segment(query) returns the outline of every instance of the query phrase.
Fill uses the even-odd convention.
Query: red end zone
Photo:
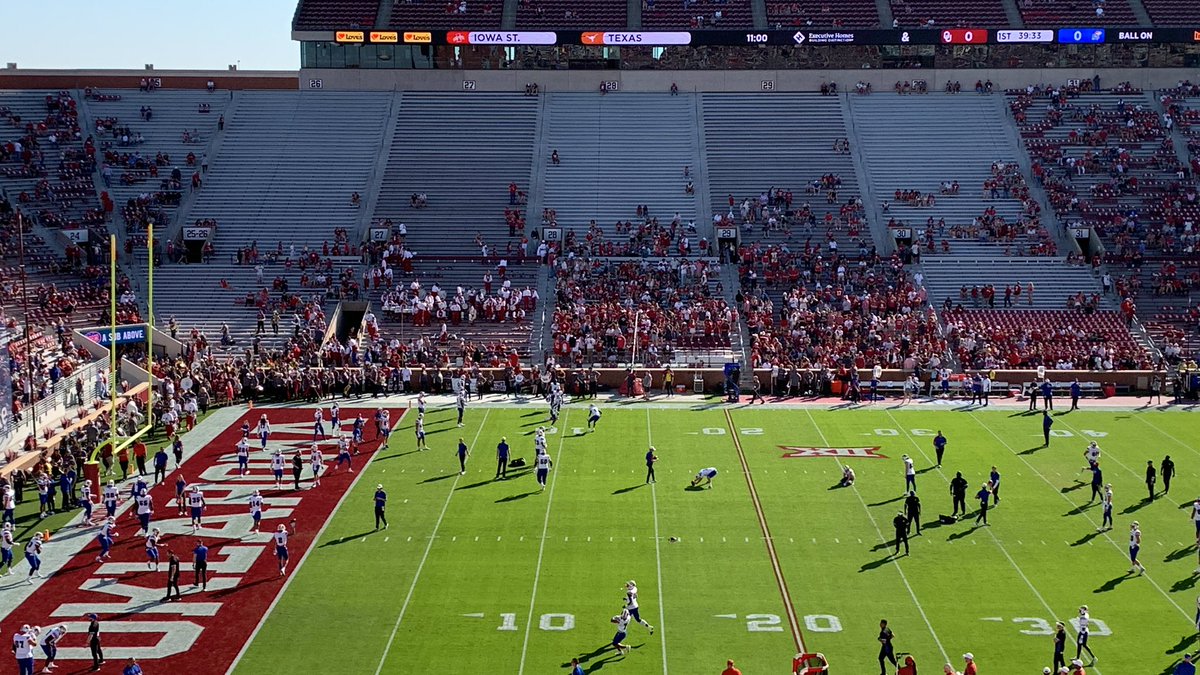
[[[155,510],[152,526],[163,530],[160,572],[147,571],[144,539],[137,537],[138,525],[131,509],[119,516],[116,541],[109,560],[98,564],[95,537],[56,574],[42,582],[33,595],[0,623],[4,626],[66,624],[70,632],[62,642],[57,661],[79,661],[67,672],[90,669],[91,657],[86,642],[87,612],[99,614],[106,669],[119,673],[123,661],[131,657],[147,662],[153,672],[226,672],[282,588],[270,537],[277,525],[297,520],[297,531],[289,540],[291,575],[357,474],[333,469],[337,452],[333,440],[322,443],[326,468],[319,487],[310,490],[309,447],[312,441],[313,408],[250,410],[184,463],[181,471],[190,483],[200,482],[207,500],[203,529],[197,534],[209,548],[208,592],[192,589],[192,553],[197,535],[192,534],[188,516],[179,516],[174,501],[175,470],[162,485],[150,488]],[[243,420],[253,425],[264,411],[273,426],[268,449],[282,448],[288,460],[284,490],[275,490],[269,454],[261,451],[258,437],[252,433],[250,475],[238,476],[235,450]],[[341,409],[341,426],[347,436],[357,413],[367,419],[360,454],[352,459],[358,472],[380,447],[373,419],[375,409],[346,407]],[[168,550],[174,550],[181,562],[182,601],[160,602],[165,593]],[[248,497],[257,488],[265,500],[260,534],[252,536]],[[304,452],[303,490],[291,490],[291,457],[297,448]],[[394,427],[404,410],[389,409]]]

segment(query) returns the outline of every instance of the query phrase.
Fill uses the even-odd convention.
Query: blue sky
[[[93,68],[141,69],[150,62],[158,69],[224,69],[235,63],[243,70],[296,70],[299,66],[299,46],[290,39],[290,25],[297,0],[69,0],[0,0],[0,65],[15,61],[20,68],[84,69]]]

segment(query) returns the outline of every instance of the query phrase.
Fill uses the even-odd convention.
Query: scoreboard
[[[1200,43],[1200,28],[1108,29],[1096,27],[1065,27],[1050,29],[996,29],[974,28],[920,29],[823,29],[769,30],[614,31],[431,30],[414,27],[398,31],[337,30],[332,32],[333,42],[341,44],[373,44],[551,46],[577,45],[582,46],[778,46],[803,47],[825,45],[971,45],[1029,43],[1076,45],[1092,45],[1118,43]]]

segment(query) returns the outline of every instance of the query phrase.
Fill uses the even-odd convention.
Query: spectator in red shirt
[[[741,671],[735,667],[734,662],[731,658],[730,660],[727,660],[727,665],[726,669],[722,671],[722,675],[741,675]]]

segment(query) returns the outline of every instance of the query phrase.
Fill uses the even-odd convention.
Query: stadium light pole
[[[19,209],[17,213],[18,235],[19,269],[21,279],[22,311],[24,315],[23,330],[23,337],[25,352],[26,385],[29,397],[29,407],[32,425],[32,433],[36,445],[38,430],[36,401],[34,394],[34,374],[32,360],[30,321],[28,299],[28,287],[24,248],[24,233],[23,214]]]

